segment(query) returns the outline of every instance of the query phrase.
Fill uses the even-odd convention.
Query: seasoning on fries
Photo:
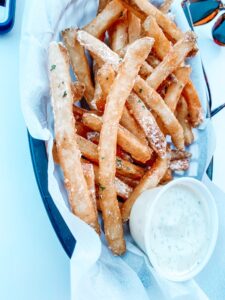
[[[62,35],[65,46],[54,42],[50,44],[49,55],[50,73],[49,71],[54,117],[55,143],[52,150],[55,162],[61,166],[72,212],[95,229],[99,234],[98,211],[103,215],[104,231],[108,245],[114,254],[121,255],[126,249],[123,231],[123,223],[129,219],[132,207],[142,192],[173,180],[173,172],[184,171],[189,168],[191,156],[184,147],[193,143],[194,139],[192,128],[198,126],[203,120],[201,103],[196,89],[190,78],[191,69],[184,60],[196,51],[196,38],[193,32],[183,33],[166,14],[172,1],[168,0],[159,9],[146,0],[99,0],[98,15],[82,29],[69,28],[63,31]],[[76,78],[75,82],[71,81],[69,70],[70,63]],[[81,108],[79,101],[85,97],[88,109]],[[90,56],[93,61],[88,63]]]

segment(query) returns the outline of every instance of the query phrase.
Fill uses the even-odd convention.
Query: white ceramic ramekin
[[[137,244],[147,255],[155,270],[162,276],[173,281],[185,281],[194,277],[202,270],[209,260],[215,247],[218,233],[218,214],[214,198],[206,186],[201,182],[192,178],[184,177],[170,182],[166,185],[162,186],[143,192],[136,201],[132,209],[130,217],[130,228],[131,234]],[[210,231],[208,244],[208,248],[202,261],[190,270],[181,274],[165,273],[158,265],[150,248],[149,241],[150,240],[149,235],[151,223],[151,217],[154,213],[156,204],[159,200],[162,194],[172,187],[177,186],[175,185],[184,186],[190,189],[199,195],[208,209],[208,219]]]

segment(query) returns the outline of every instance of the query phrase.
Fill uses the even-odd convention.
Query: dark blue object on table
[[[16,0],[0,0],[0,34],[6,33],[10,31],[12,28],[14,24],[15,16]]]

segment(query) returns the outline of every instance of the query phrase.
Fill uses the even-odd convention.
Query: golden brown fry
[[[152,150],[147,146],[140,142],[140,140],[136,138],[133,134],[126,129],[120,125],[119,125],[118,129],[117,144],[125,151],[131,154],[132,157],[138,161],[144,163],[151,158]],[[93,114],[84,114],[82,120],[84,124],[85,125],[95,131],[96,131],[100,132],[102,127],[102,118]]]
[[[78,81],[71,83],[71,88],[73,96],[73,101],[76,102],[80,101],[84,95],[85,89],[85,88],[84,84],[83,84]]]
[[[172,149],[174,150],[170,150],[169,154],[170,160],[178,160],[182,159],[189,158],[191,157],[191,153],[186,151],[176,150]]]
[[[171,169],[167,169],[167,170],[162,178],[159,183],[160,184],[165,184],[172,180],[173,179],[173,175]]]
[[[92,20],[89,24],[84,27],[84,30],[91,34],[92,35],[99,38],[120,16],[122,16],[124,8],[119,1],[115,0],[112,0],[112,1],[108,3],[102,11],[97,15],[95,19]]]
[[[189,81],[184,88],[182,93],[185,98],[186,102],[187,102],[190,119],[190,121],[193,127],[197,127],[198,125],[202,123],[203,119],[203,113],[201,103],[197,93],[196,89],[191,81]]]
[[[122,176],[126,176],[130,178],[139,179],[143,176],[144,172],[144,169],[139,166],[133,164],[128,161],[126,161],[119,157],[116,157],[116,173],[122,175]],[[83,156],[92,162],[99,164],[98,163],[98,146],[90,141],[80,136],[77,136],[77,142],[80,150]]]
[[[151,65],[150,65],[145,61],[141,67],[139,73],[140,76],[144,79],[145,79],[152,74],[153,70],[154,70]]]
[[[99,14],[107,5],[111,0],[99,0],[98,13]]]
[[[179,67],[176,71],[175,69],[174,74],[176,77],[176,81],[170,84],[168,88],[164,97],[164,100],[165,102],[171,110],[173,113],[176,109],[176,107],[181,95],[183,89],[186,84],[189,80],[191,69],[189,66],[185,66],[183,67]]]
[[[127,201],[123,204],[121,212],[122,214],[122,218],[124,222],[128,220],[130,216],[131,209],[137,198],[143,191],[156,187],[164,175],[167,170],[168,166],[168,162],[167,158],[157,158],[156,162],[153,165],[145,174],[138,185],[136,187],[131,195]]]
[[[136,77],[143,62],[147,57],[154,41],[152,38],[144,38],[134,42],[134,43],[129,47],[110,91],[108,95],[105,109],[103,117],[103,123],[100,135],[99,150],[99,172],[100,190],[99,190],[101,198],[100,202],[102,210],[106,238],[112,251],[116,254],[123,254],[126,248],[123,236],[123,230],[120,212],[117,200],[114,179],[115,181],[116,163],[116,155],[117,133],[119,123],[123,110],[125,102],[129,95],[133,87],[135,77]],[[123,85],[123,89],[119,88]]]
[[[142,129],[141,128],[130,114],[127,108],[125,107],[124,107],[122,116],[120,122],[121,125],[127,129],[137,137],[143,144],[148,145],[148,143],[146,139],[145,135]]]
[[[81,154],[77,144],[77,137],[75,133],[75,120],[73,114],[73,100],[71,86],[71,81],[69,71],[69,60],[67,50],[60,44],[53,42],[49,46],[50,80],[52,99],[52,103],[54,114],[54,122],[56,140],[59,160],[61,166],[64,174],[64,181],[68,193],[70,205],[73,213],[90,225],[99,233],[99,226],[96,212],[91,199],[89,193],[82,169],[80,158]]]
[[[85,87],[84,95],[87,101],[90,105],[91,107],[91,101],[93,97],[94,93],[94,88],[91,77],[91,74],[88,62],[85,54],[84,49],[77,41],[76,37],[77,33],[76,29],[67,29],[62,32],[62,36],[65,44],[69,53],[72,66],[75,74],[80,83],[82,83]]]
[[[157,113],[157,114],[162,120],[169,133],[171,136],[174,143],[177,148],[183,150],[184,148],[184,143],[183,130],[179,123],[171,111],[157,92],[152,88],[139,76],[137,76],[135,81],[134,88],[135,91],[138,95],[144,102],[149,107]],[[119,56],[103,43],[91,36],[79,30],[78,34],[78,38],[82,45],[86,48],[94,53],[103,63],[110,61],[110,63],[116,72],[118,70],[120,62]]]
[[[127,15],[125,12],[122,18],[121,18],[116,22],[111,27],[109,31],[110,41],[110,47],[114,52],[119,53],[121,49],[123,49],[128,43],[128,26]]]
[[[183,130],[177,119],[176,119],[174,115],[171,111],[157,92],[148,85],[146,81],[145,81],[139,77],[137,77],[135,81],[134,89],[138,96],[143,100],[146,105],[154,111],[159,116],[166,128],[169,133],[170,134],[174,144],[178,149],[183,150],[184,148],[184,139]]]
[[[120,1],[124,6],[125,7],[132,12],[143,21],[145,20],[147,16],[151,16],[155,17],[156,20],[159,25],[167,35],[173,41],[177,41],[183,37],[183,33],[182,32],[170,18],[164,14],[159,10],[152,4],[147,0],[120,0]]]
[[[159,59],[163,60],[166,55],[170,50],[172,45],[171,46],[171,42],[167,39],[162,30],[157,23],[154,17],[153,16],[149,16],[143,23],[142,25],[144,30],[145,35],[151,37],[155,39],[155,42],[153,46],[153,49],[156,55]]]
[[[115,186],[117,193],[117,195],[125,200],[129,197],[133,190],[131,187],[122,181],[117,177],[115,177]],[[99,184],[99,167],[95,165],[93,165],[94,167],[95,176],[96,180],[96,184]]]
[[[127,12],[128,18],[128,42],[129,44],[140,38],[141,34],[141,20],[132,13],[129,11]]]
[[[146,60],[148,63],[148,64],[154,68],[155,68],[160,64],[160,60],[154,55],[150,53],[150,54]]]
[[[104,97],[106,98],[110,90],[110,89],[115,77],[115,73],[111,65],[110,65],[106,63],[99,70],[97,76],[99,82],[101,86]],[[146,145],[147,145],[146,139],[144,133],[129,113],[125,106],[123,112],[120,122],[121,125],[127,129],[137,137],[140,141]]]
[[[138,123],[145,133],[146,136],[153,150],[161,157],[165,156],[166,154],[166,141],[164,136],[160,130],[153,116],[142,101],[136,94],[132,93],[128,98],[127,101],[127,105],[130,111],[133,115]]]
[[[147,83],[152,87],[156,90],[164,80],[183,62],[185,58],[188,54],[190,52],[193,50],[196,44],[196,37],[194,33],[192,32],[186,32],[183,38],[176,43],[171,49],[168,54],[164,57],[163,61],[155,68],[153,72],[147,79]]]
[[[97,214],[96,195],[95,186],[95,177],[93,165],[90,163],[82,163],[82,167],[84,175],[87,185],[89,192],[90,197],[92,201],[95,210],[96,216]],[[98,227],[98,232],[100,235],[100,227]]]
[[[164,0],[163,5],[162,3],[160,7],[159,8],[159,9],[162,13],[167,14],[169,11],[172,4],[174,0]]]
[[[177,108],[177,118],[183,128],[184,133],[185,145],[189,145],[193,143],[194,139],[194,136],[192,132],[192,129],[189,123],[188,118],[188,109],[186,101],[185,101],[184,97],[181,97],[178,103]]]
[[[184,171],[188,169],[190,164],[189,163],[189,159],[184,158],[186,159],[174,160],[170,161],[169,168],[173,171]]]

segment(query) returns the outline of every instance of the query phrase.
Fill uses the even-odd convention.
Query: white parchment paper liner
[[[225,259],[222,255],[222,251],[225,247],[225,240],[224,236],[225,222],[224,214],[220,218],[220,233],[216,249],[208,265],[197,278],[197,282],[193,280],[183,283],[175,283],[162,279],[155,273],[146,257],[135,245],[129,233],[129,228],[125,228],[127,247],[127,253],[121,257],[115,257],[109,252],[103,237],[102,242],[92,229],[70,212],[62,179],[59,168],[54,165],[52,154],[49,158],[48,175],[49,191],[55,203],[75,238],[77,242],[71,261],[71,299],[82,300],[97,300],[114,299],[118,300],[173,299],[221,299],[215,297],[221,294],[222,278],[225,278]],[[81,27],[92,19],[96,15],[97,0],[31,0],[26,3],[23,20],[20,53],[20,78],[21,104],[26,124],[32,137],[48,141],[48,154],[51,153],[53,136],[52,131],[52,118],[50,102],[47,63],[48,55],[48,47],[51,40],[60,40],[60,31],[66,27],[75,26]],[[190,150],[193,155],[192,167],[187,175],[201,178],[212,156],[215,145],[214,133],[210,122],[208,120],[201,129],[195,132],[197,141]],[[205,87],[201,67],[200,57],[198,56],[192,60],[193,71],[192,75],[206,110]],[[205,177],[204,179],[216,197],[221,215],[225,210],[224,195]],[[179,0],[173,6],[177,23],[186,31],[187,23],[183,15]]]

